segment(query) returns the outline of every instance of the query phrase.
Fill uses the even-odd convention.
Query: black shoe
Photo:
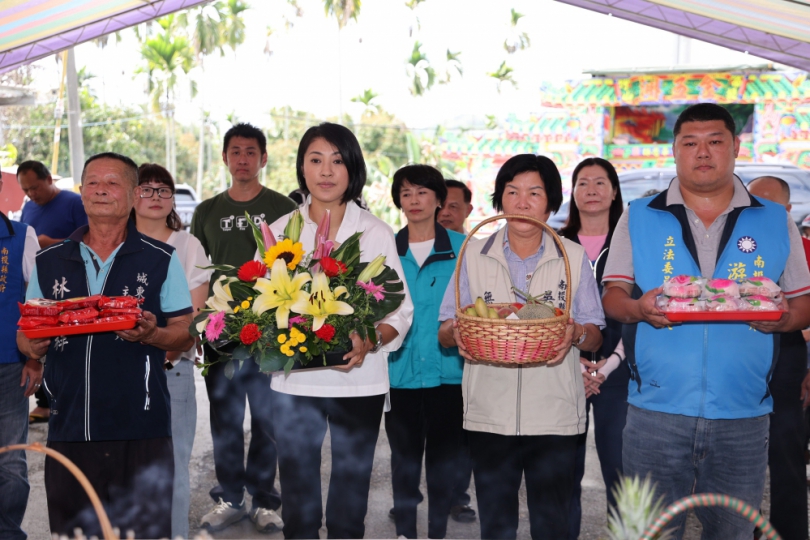
[[[390,520],[395,521],[396,517],[395,516],[395,509],[392,507],[389,511],[388,516]]]
[[[476,514],[475,510],[468,505],[456,505],[451,508],[450,514],[453,519],[458,522],[467,523],[473,523],[476,519]]]

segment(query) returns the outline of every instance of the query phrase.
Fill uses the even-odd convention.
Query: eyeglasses
[[[164,187],[156,188],[145,186],[139,186],[140,192],[140,198],[151,198],[156,191],[160,199],[171,199],[173,196],[173,192],[170,188]]]

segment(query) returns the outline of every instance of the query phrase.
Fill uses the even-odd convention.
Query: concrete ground
[[[203,379],[197,371],[197,392],[198,414],[196,435],[190,468],[192,492],[190,518],[192,536],[200,532],[197,526],[202,516],[210,510],[213,504],[207,492],[216,482],[213,464],[211,435],[208,417],[208,402]],[[390,474],[390,451],[385,431],[382,424],[373,468],[365,538],[396,538],[394,523],[387,516],[393,504]],[[583,491],[582,498],[583,516],[580,540],[596,540],[606,538],[605,493],[591,429],[589,435],[585,478],[582,484]],[[44,455],[29,451],[29,477],[31,488],[28,507],[22,526],[32,540],[50,539],[44,483]],[[261,538],[269,540],[283,538],[282,533],[262,534],[255,531],[251,522],[246,519],[221,532],[213,534],[214,538]],[[471,539],[480,537],[479,521],[469,524],[458,523],[449,519],[447,538]],[[520,490],[520,519],[518,531],[518,539],[530,538],[525,487]],[[322,483],[325,502],[331,464],[329,447],[330,440],[327,434],[323,452]],[[30,427],[29,442],[45,442],[47,431],[45,423]],[[421,539],[427,536],[427,509],[424,503],[419,506],[418,534]],[[700,526],[694,516],[690,515],[685,540],[697,540],[700,535]],[[767,488],[763,508],[769,508],[769,495]],[[473,486],[471,484],[472,506],[477,509]],[[326,539],[326,529],[321,528],[321,537]],[[249,423],[246,418],[245,431],[249,434]],[[422,492],[426,493],[423,477]]]

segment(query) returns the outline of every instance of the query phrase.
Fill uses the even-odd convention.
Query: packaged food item
[[[75,310],[87,308],[93,308],[97,307],[101,297],[100,295],[93,295],[93,296],[73,298],[62,301],[61,304],[63,310]]]
[[[779,286],[769,278],[765,277],[754,277],[745,280],[740,286],[739,289],[742,297],[759,295],[771,298],[777,298],[781,292],[781,290]]]
[[[23,304],[18,302],[18,304],[21,316],[37,316],[56,317],[63,310],[59,301],[38,298],[36,299],[32,299]]]
[[[741,303],[744,309],[758,311],[778,311],[780,308],[776,301],[769,297],[761,295],[753,295],[751,296],[747,296],[742,299]]]
[[[135,307],[129,308],[115,308],[101,309],[99,317],[102,317],[120,315],[134,315],[139,318],[142,313],[142,309]]]
[[[133,321],[138,319],[138,317],[130,314],[131,315],[122,315],[102,316],[92,321],[95,324],[109,323],[127,321]]]
[[[716,295],[706,300],[706,307],[707,311],[740,311],[740,301],[739,299],[729,295],[722,294],[720,295]]]
[[[109,308],[115,309],[124,308],[135,308],[144,300],[133,296],[115,296],[113,297],[101,296],[98,305],[98,307],[102,309]]]
[[[19,328],[23,330],[28,329],[57,326],[59,322],[58,316],[22,316],[17,323]]]
[[[706,307],[706,301],[695,298],[684,298],[674,297],[669,299],[665,311],[678,312],[692,312],[705,311]]]
[[[59,322],[65,324],[86,324],[91,323],[99,316],[99,311],[92,307],[81,308],[62,312],[58,318]]]
[[[705,285],[706,296],[709,297],[719,295],[726,295],[739,298],[740,292],[738,283],[732,280],[721,278],[717,278],[708,281]]]
[[[696,298],[700,296],[701,292],[701,285],[706,280],[694,276],[682,275],[677,275],[664,282],[663,287],[663,294],[668,297],[685,298]]]

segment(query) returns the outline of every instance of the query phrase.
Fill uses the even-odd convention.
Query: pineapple
[[[606,531],[610,540],[639,540],[647,529],[664,512],[663,497],[655,499],[655,488],[649,476],[642,481],[637,476],[632,478],[623,477],[614,489],[617,506],[610,509]],[[667,540],[672,538],[672,530],[663,530],[654,540]]]

